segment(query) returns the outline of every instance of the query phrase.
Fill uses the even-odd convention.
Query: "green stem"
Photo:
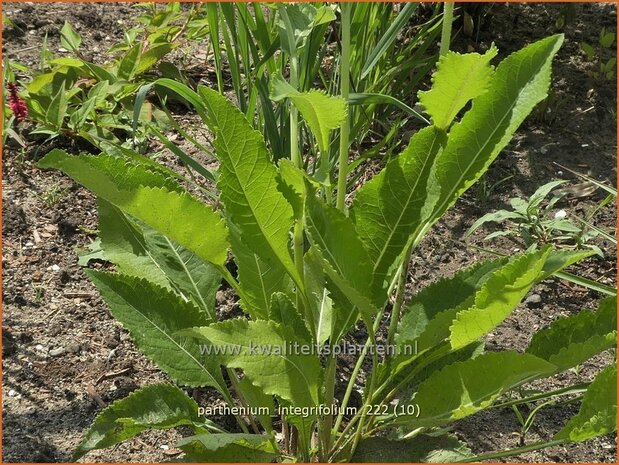
[[[404,259],[400,267],[395,300],[392,310],[390,320],[390,325],[388,330],[387,347],[390,347],[393,343],[399,320],[402,306],[404,300],[406,281],[408,273],[408,268],[413,249],[412,244],[406,252]]]
[[[527,397],[513,400],[493,405],[487,408],[500,408],[523,404],[531,402],[556,396],[580,393],[584,391],[589,387],[590,383],[584,383],[573,386],[570,386],[545,393],[542,393]]]
[[[248,405],[239,387],[239,380],[238,376],[235,371],[231,367],[226,369],[232,385],[242,406],[249,412]],[[252,414],[248,413],[248,418],[255,434],[260,434],[259,429]],[[246,424],[243,420],[241,427],[242,427]]]
[[[440,51],[441,56],[445,55],[449,51],[450,45],[453,18],[454,2],[444,2],[444,11],[441,36]]]
[[[462,463],[479,462],[485,460],[491,460],[518,455],[524,453],[564,444],[568,441],[564,440],[552,440],[554,441],[543,442],[539,442],[526,446],[509,450],[478,455],[454,462],[457,463]]]
[[[339,429],[343,420],[344,412],[347,406],[354,387],[355,382],[365,359],[368,349],[371,344],[371,340],[368,338],[364,346],[362,353],[357,361],[352,373],[340,407],[340,411],[337,418],[333,431],[337,432]]]
[[[319,456],[319,462],[327,462],[328,454],[331,448],[333,433],[332,429],[333,425],[333,414],[329,413],[320,424],[321,431],[320,432],[321,448]],[[330,408],[334,403],[334,397],[336,377],[336,358],[330,354],[327,364],[325,375],[326,384],[325,401],[325,405]]]
[[[351,3],[340,3],[341,13],[341,44],[342,48],[340,66],[340,78],[341,96],[347,103],[349,98],[350,70],[350,35],[351,7]],[[336,206],[340,211],[344,211],[345,207],[346,187],[346,180],[348,172],[348,166],[350,119],[350,115],[346,115],[340,129],[339,160],[338,182]]]

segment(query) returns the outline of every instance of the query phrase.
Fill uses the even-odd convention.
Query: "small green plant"
[[[84,139],[99,148],[115,145],[135,149],[145,137],[144,131],[137,135],[137,125],[133,124],[133,99],[136,91],[144,82],[144,75],[176,46],[172,43],[145,39],[128,49],[114,50],[119,57],[102,65],[86,61],[80,53],[82,39],[71,25],[66,21],[60,31],[61,45],[69,52],[70,56],[55,57],[48,48],[45,40],[41,53],[40,67],[37,71],[19,67],[20,74],[27,77],[20,80],[25,89],[23,95],[28,111],[28,120],[37,126],[29,134],[46,136],[47,141],[60,137],[77,140]],[[139,128],[143,129],[146,122],[157,124],[159,128],[166,127],[167,115],[149,104],[144,106],[138,118]]]
[[[53,207],[68,194],[70,189],[65,186],[63,186],[61,182],[54,182],[48,187],[40,194],[37,194],[37,197],[48,207]]]
[[[547,183],[540,187],[527,199],[517,197],[510,199],[511,210],[499,210],[486,214],[473,223],[465,235],[469,236],[486,223],[507,223],[507,228],[494,231],[485,236],[484,240],[488,240],[498,237],[508,237],[512,239],[521,239],[526,249],[535,245],[542,245],[550,243],[579,248],[589,248],[602,255],[600,248],[591,242],[600,233],[598,228],[592,227],[591,220],[598,211],[611,200],[606,199],[588,213],[586,218],[582,220],[575,217],[576,222],[572,221],[565,210],[556,208],[557,204],[567,193],[556,189],[567,181],[560,180]]]
[[[592,45],[586,42],[581,42],[581,48],[588,60],[594,65],[594,69],[587,72],[591,77],[597,80],[613,80],[615,77],[617,61],[615,49],[616,35],[614,32],[608,32],[604,27],[600,32],[597,44]]]
[[[44,287],[36,286],[32,289],[34,289],[34,304],[39,305],[42,301],[45,295],[45,291]]]
[[[485,352],[482,337],[502,322],[536,283],[589,255],[590,251],[554,251],[548,246],[506,259],[481,262],[419,291],[410,303],[403,300],[410,257],[430,227],[479,179],[549,88],[552,59],[564,39],[559,35],[543,39],[504,59],[495,69],[489,62],[498,54],[494,47],[483,55],[444,52],[433,78],[433,88],[418,95],[431,123],[411,137],[408,147],[355,193],[351,205],[346,204],[350,126],[345,85],[338,96],[299,89],[293,64],[288,80],[279,79],[270,94],[288,108],[291,159],[278,159],[243,112],[215,90],[200,85],[196,91],[174,80],[158,79],[154,85],[176,92],[192,105],[215,137],[212,148],[221,165],[215,174],[218,201],[206,203],[190,193],[167,169],[141,159],[127,159],[110,154],[73,156],[54,149],[38,164],[63,171],[99,196],[100,256],[116,265],[116,272],[86,270],[117,318],[129,331],[138,347],[181,387],[214,387],[238,424],[237,429],[225,430],[203,414],[208,409],[171,384],[155,384],[140,389],[101,412],[76,451],[76,459],[94,449],[110,447],[147,430],[187,426],[193,434],[177,443],[187,461],[300,461],[304,462],[476,460],[467,446],[448,433],[449,423],[494,405],[502,395],[530,381],[555,375],[614,345],[616,334],[615,298],[602,302],[599,312],[587,312],[585,326],[564,319],[537,333],[526,352]],[[528,445],[532,449],[586,439],[615,430],[616,370],[613,364],[599,375],[583,398],[581,410],[549,441]],[[336,183],[306,170],[302,160],[303,148],[295,136],[302,120],[308,127],[318,154],[328,149],[331,131],[340,130]],[[343,342],[358,322],[367,334],[338,408],[335,395]],[[223,280],[239,297],[244,316],[219,322],[214,297]],[[347,81],[351,42],[351,4],[341,4],[341,77]],[[293,45],[304,39],[294,34],[297,19],[287,18],[282,39]],[[352,409],[351,400],[358,385],[363,390],[362,406]],[[456,116],[466,107],[471,108],[456,123]],[[514,451],[499,451],[496,456],[512,455]]]

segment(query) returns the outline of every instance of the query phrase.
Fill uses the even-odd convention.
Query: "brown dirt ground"
[[[166,380],[165,375],[135,349],[126,332],[116,323],[77,263],[76,248],[90,244],[98,222],[93,195],[56,172],[40,171],[34,166],[35,144],[31,143],[25,152],[11,145],[3,150],[2,189],[2,276],[3,282],[2,353],[3,462],[66,462],[100,408],[95,399],[99,397],[106,405],[140,386]],[[614,81],[593,81],[586,73],[593,66],[585,60],[577,45],[582,39],[592,43],[602,27],[616,31],[616,7],[612,4],[577,4],[574,19],[565,27],[566,41],[555,62],[553,82],[554,102],[549,113],[539,112],[529,118],[486,176],[490,185],[510,174],[514,177],[494,188],[487,200],[473,187],[426,238],[412,262],[409,278],[410,292],[489,255],[473,247],[488,247],[504,253],[514,253],[517,245],[507,240],[484,244],[482,230],[465,242],[463,233],[478,216],[506,205],[510,197],[531,194],[539,185],[559,177],[575,180],[569,173],[561,174],[552,161],[616,185],[616,90]],[[38,48],[47,31],[52,50],[59,48],[58,31],[66,18],[83,35],[85,47],[94,59],[121,37],[135,11],[130,4],[61,4],[4,3],[3,9],[22,31],[4,32],[3,55],[32,67],[38,61]],[[461,51],[486,49],[493,40],[503,55],[557,31],[555,23],[564,5],[494,3],[484,7],[479,35],[474,38],[456,37],[454,48]],[[541,304],[523,304],[487,338],[488,350],[524,349],[534,332],[557,318],[596,306],[601,294],[552,278],[531,291],[541,296]],[[461,421],[455,427],[456,434],[467,441],[475,453],[518,447],[517,420],[511,411],[492,410]],[[91,452],[85,459],[90,462],[156,462],[174,459],[174,443],[182,435],[178,432],[148,433],[109,450]],[[580,444],[557,447],[518,456],[518,462],[616,462],[616,444],[614,434]],[[598,240],[607,257],[589,259],[571,270],[614,287],[616,283],[616,251],[612,245]],[[525,439],[529,443],[549,438],[578,408],[572,405],[544,410]],[[534,385],[546,389],[593,378],[600,368],[612,361],[611,354],[603,354],[584,365],[578,373],[569,372]],[[582,214],[603,198],[599,191],[588,197],[574,200],[561,206],[571,214]],[[610,205],[596,217],[596,224],[611,231],[616,225],[615,207]],[[219,300],[225,312],[234,310],[225,293]],[[123,375],[98,382],[99,376],[123,370]],[[62,346],[66,352],[53,358],[49,352]],[[208,399],[208,392],[199,392],[199,399]],[[49,147],[38,147],[41,157]]]

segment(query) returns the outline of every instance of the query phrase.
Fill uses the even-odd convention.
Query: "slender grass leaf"
[[[385,104],[392,105],[410,115],[427,124],[431,123],[421,114],[400,100],[387,94],[371,93],[350,93],[348,99],[348,104],[351,105]]]
[[[396,40],[400,32],[417,9],[418,5],[417,3],[407,3],[402,9],[398,15],[369,54],[366,62],[361,71],[359,79],[362,80],[370,73],[379,60],[387,50]]]
[[[560,278],[573,283],[577,284],[586,288],[591,289],[606,295],[613,296],[617,296],[617,288],[606,285],[593,280],[575,275],[571,273],[565,272],[556,272],[555,275]]]

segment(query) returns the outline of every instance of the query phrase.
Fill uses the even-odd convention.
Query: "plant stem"
[[[250,412],[248,405],[239,387],[239,380],[238,376],[235,371],[231,367],[226,369],[227,372],[233,387],[241,404],[246,410],[248,412]],[[260,434],[259,429],[252,414],[248,413],[248,417],[253,430],[255,434]]]
[[[342,97],[347,103],[349,98],[350,70],[350,35],[351,7],[350,3],[340,3],[341,13],[341,44],[342,48],[340,66],[340,85]],[[339,161],[336,208],[343,212],[345,207],[346,187],[346,181],[348,169],[349,140],[350,122],[350,115],[346,115],[340,129]]]
[[[320,433],[321,446],[319,456],[319,462],[326,462],[328,458],[328,454],[331,448],[333,433],[332,429],[333,425],[333,413],[330,412],[319,424],[321,429]],[[336,377],[336,358],[331,354],[328,359],[325,375],[326,384],[325,399],[324,403],[328,407],[332,407],[334,403],[334,397]]]
[[[444,11],[442,28],[440,48],[440,52],[439,52],[441,56],[445,55],[449,50],[450,46],[453,17],[454,3],[445,1],[444,6]]]
[[[591,383],[583,383],[574,386],[570,386],[545,393],[538,394],[524,398],[516,399],[498,404],[493,405],[488,408],[500,408],[527,403],[556,396],[580,393],[584,391],[588,388]]]
[[[457,463],[462,463],[479,462],[483,460],[494,460],[500,458],[508,457],[549,447],[564,444],[566,440],[552,440],[554,441],[543,442],[539,442],[526,446],[509,450],[478,455],[454,462]]]
[[[398,322],[400,317],[401,309],[404,299],[405,289],[408,272],[408,268],[413,249],[412,243],[405,254],[404,259],[400,267],[395,300],[392,310],[390,320],[390,325],[388,330],[387,347],[390,347],[393,343]]]

